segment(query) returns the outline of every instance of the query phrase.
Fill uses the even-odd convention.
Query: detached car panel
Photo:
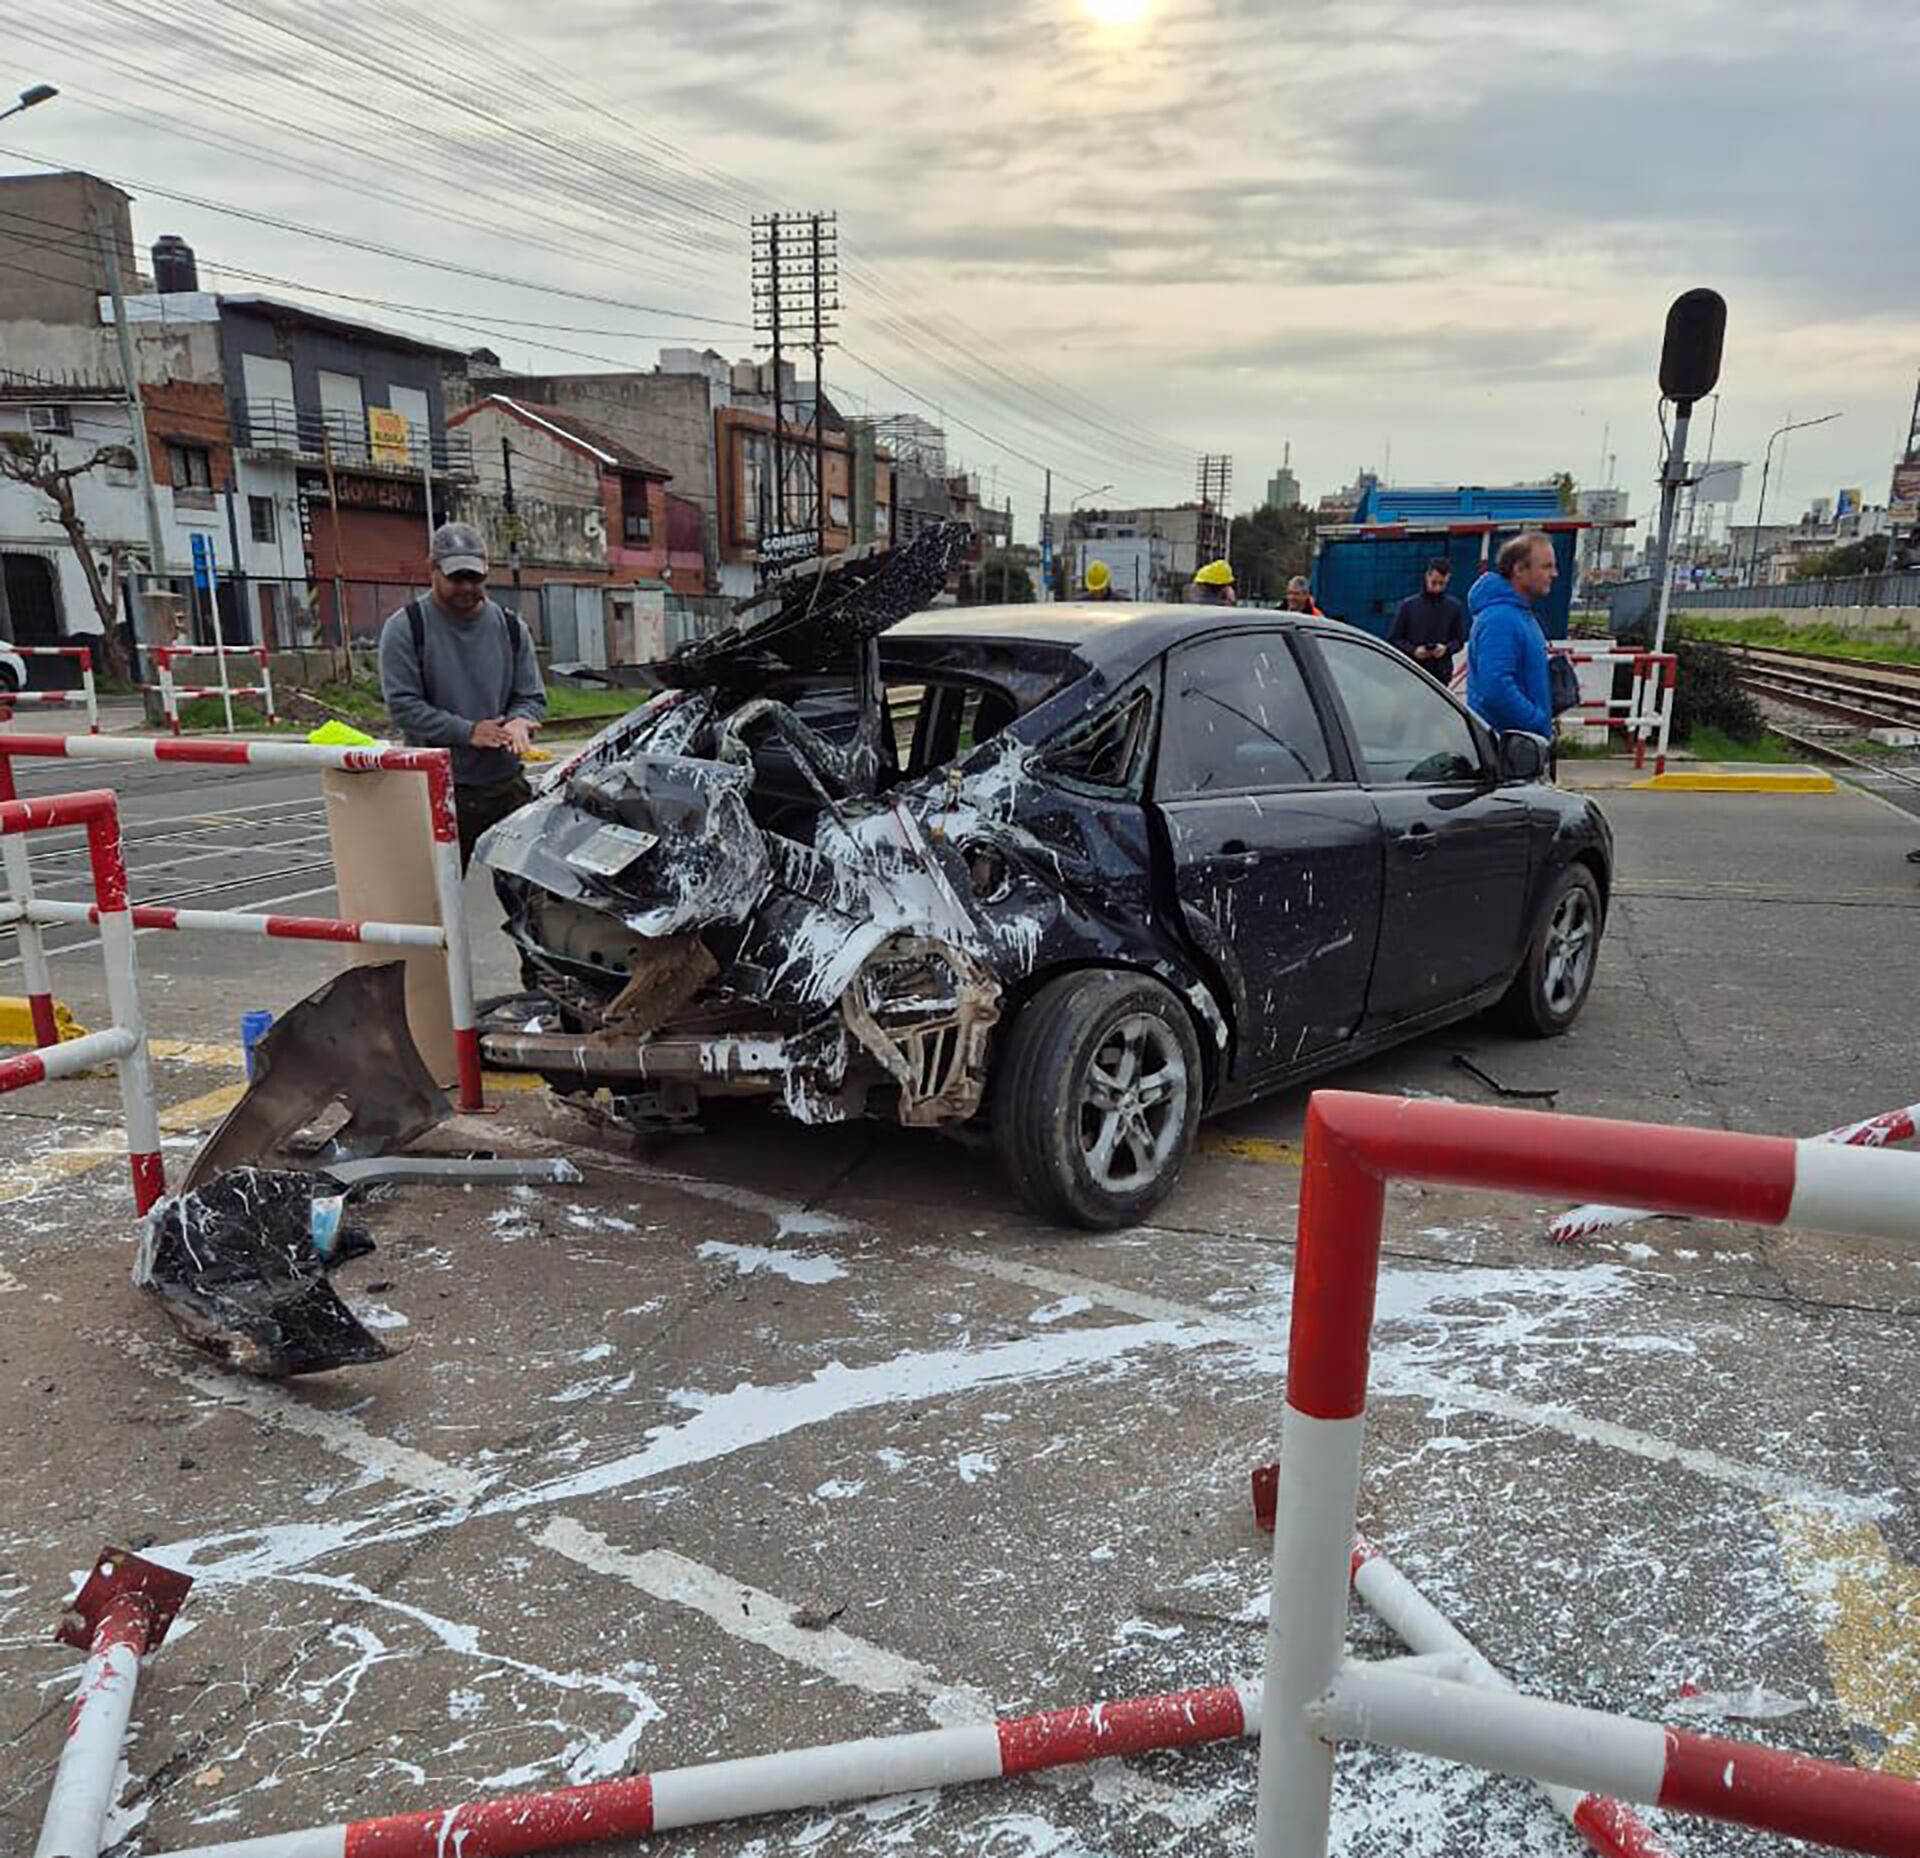
[[[1022,1193],[1049,1215],[1097,1226],[1137,1218],[1173,1186],[1198,1117],[1497,1002],[1536,1033],[1563,1030],[1585,1001],[1611,879],[1611,836],[1592,803],[1537,782],[1502,782],[1499,743],[1448,694],[1403,658],[1326,622],[1212,609],[1109,605],[891,612],[925,597],[946,546],[935,536],[834,588],[832,574],[811,586],[829,621],[811,623],[790,590],[773,616],[664,667],[668,689],[601,736],[482,844],[517,943],[556,1007],[534,1026],[488,1033],[490,1057],[536,1070],[565,1092],[606,1091],[616,1112],[639,1124],[691,1121],[709,1096],[760,1094],[805,1123],[875,1115],[918,1126],[986,1125]]]

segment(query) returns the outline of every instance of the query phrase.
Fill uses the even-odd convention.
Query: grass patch
[[[547,688],[547,713],[549,722],[554,724],[581,721],[603,722],[623,716],[646,700],[649,693],[637,690],[554,684]]]
[[[1683,614],[1676,616],[1681,629],[1687,636],[1725,644],[1748,645],[1791,650],[1840,659],[1875,660],[1920,665],[1920,646],[1867,639],[1829,625],[1793,628],[1776,614],[1736,620],[1724,620],[1696,614]]]
[[[285,719],[270,725],[264,711],[247,701],[236,699],[232,705],[233,733],[302,736],[307,732],[303,726]],[[219,698],[193,698],[180,704],[179,712],[182,729],[192,732],[210,731],[227,734],[225,707]]]
[[[1700,761],[1734,763],[1796,763],[1805,760],[1804,754],[1782,738],[1770,731],[1757,742],[1742,741],[1715,726],[1703,724],[1695,727],[1687,747]]]

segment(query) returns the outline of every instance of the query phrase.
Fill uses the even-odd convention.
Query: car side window
[[[1333,757],[1302,674],[1286,639],[1271,632],[1228,635],[1181,647],[1170,656],[1159,790],[1164,797],[1312,785],[1334,779]]]
[[[1446,784],[1480,780],[1484,767],[1470,721],[1425,672],[1395,655],[1352,640],[1321,634],[1315,639],[1352,725],[1357,748],[1371,780],[1385,784]]]

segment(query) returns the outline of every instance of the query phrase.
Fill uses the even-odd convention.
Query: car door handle
[[[1249,847],[1243,840],[1231,839],[1223,844],[1218,852],[1208,861],[1212,864],[1237,869],[1250,869],[1259,862],[1262,852]]]
[[[1412,856],[1423,856],[1430,852],[1436,842],[1436,835],[1433,828],[1423,823],[1416,823],[1398,835],[1398,841]]]

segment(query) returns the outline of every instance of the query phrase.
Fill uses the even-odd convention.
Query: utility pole
[[[829,212],[775,213],[755,217],[751,225],[756,339],[770,354],[773,379],[773,421],[774,537],[811,529],[816,549],[824,555],[830,516],[824,419],[824,350],[832,344],[840,304],[838,299],[837,214]],[[810,349],[814,360],[812,471],[813,510],[805,508],[806,453],[787,441],[783,372],[788,346]],[[763,534],[762,570],[783,565]],[[800,479],[801,496],[795,497],[795,478]]]
[[[95,238],[101,255],[112,306],[122,380],[125,389],[148,534],[151,579],[163,582],[163,609],[169,621],[163,632],[170,639],[173,595],[168,577],[168,564],[142,392],[129,322],[116,242],[97,206],[93,213]],[[143,586],[140,607],[142,620],[146,620],[151,592]],[[149,622],[145,628],[150,634],[157,629]]]
[[[1198,549],[1201,559],[1197,566],[1227,555],[1229,540],[1227,509],[1231,494],[1233,460],[1230,455],[1201,454],[1196,469],[1196,493],[1200,506]]]
[[[513,479],[513,455],[510,441],[504,433],[501,439],[504,479],[504,506],[507,519],[508,549],[511,583],[515,591],[515,613],[519,613],[522,576],[518,521]]]
[[[333,583],[335,606],[335,623],[338,646],[345,652],[349,674],[351,669],[351,638],[345,600],[345,582],[338,496],[330,429],[323,419],[322,428],[323,459],[330,514],[330,524],[333,546]]]

